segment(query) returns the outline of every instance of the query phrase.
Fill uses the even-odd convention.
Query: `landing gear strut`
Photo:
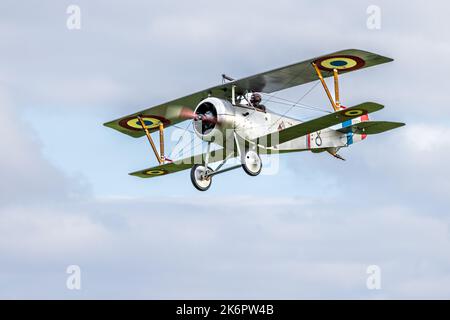
[[[241,168],[250,176],[255,176],[259,175],[262,169],[262,162],[258,153],[253,150],[246,150],[245,154],[241,153],[241,147],[237,144],[237,154],[241,160],[239,164],[222,169],[229,158],[234,157],[236,153],[234,152],[229,153],[223,160],[221,164],[214,170],[208,166],[210,158],[210,141],[208,145],[204,163],[194,165],[191,169],[190,175],[191,181],[195,188],[200,191],[205,191],[209,189],[211,185],[213,176],[236,169]],[[235,133],[235,141],[238,143],[237,137]]]
[[[255,176],[259,175],[262,169],[262,162],[260,157],[256,151],[249,148],[245,147],[245,143],[241,144],[239,142],[238,135],[234,131],[234,137],[239,157],[240,157],[242,167],[247,174],[251,176]],[[258,147],[253,147],[254,150]],[[245,153],[243,152],[245,149]]]

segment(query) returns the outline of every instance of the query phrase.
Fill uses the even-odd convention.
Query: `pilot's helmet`
[[[250,102],[254,105],[259,105],[257,104],[261,103],[262,99],[261,95],[258,93],[253,93],[251,97],[251,98]]]

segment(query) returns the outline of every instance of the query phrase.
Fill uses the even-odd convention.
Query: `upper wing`
[[[158,176],[164,175],[177,172],[184,170],[189,169],[196,164],[204,164],[206,153],[196,155],[172,162],[149,168],[131,173],[129,174],[131,175],[143,178],[152,178]],[[210,152],[208,162],[212,163],[223,160],[228,157],[235,156],[234,151],[228,151],[228,153],[223,149],[218,149]]]
[[[150,108],[129,115],[106,123],[104,125],[119,131],[130,136],[137,138],[146,135],[136,116],[141,116],[150,132],[157,131],[161,121],[165,127],[167,127],[183,121],[189,118],[189,113],[193,112],[198,103],[210,94],[219,97],[224,97],[225,91],[218,86],[207,90],[202,91]]]
[[[321,71],[324,78],[329,77],[333,75],[333,69],[337,69],[341,73],[357,70],[393,61],[393,59],[361,50],[353,49],[347,49],[319,57],[313,58],[305,61],[269,71],[245,78],[232,82],[241,90],[255,91],[269,93],[308,83],[319,79],[311,63],[315,62]]]
[[[405,123],[394,122],[384,121],[366,121],[358,123],[336,130],[343,133],[351,132],[357,134],[378,134],[383,132],[401,127],[405,125]]]
[[[385,106],[371,102],[367,102],[342,110],[308,121],[287,128],[261,137],[257,138],[257,143],[262,146],[269,147],[286,142],[305,135],[314,132],[327,128],[357,117],[380,110]]]
[[[140,137],[145,134],[137,118],[140,115],[144,120],[151,133],[157,130],[160,122],[166,127],[177,123],[187,119],[186,114],[193,111],[199,102],[208,96],[212,96],[220,98],[231,99],[232,86],[235,86],[236,94],[240,95],[251,91],[270,93],[315,81],[319,78],[311,64],[313,61],[321,69],[323,77],[330,77],[334,68],[339,70],[340,74],[392,61],[392,59],[372,53],[355,49],[348,49],[315,58],[241,79],[217,86],[165,103],[132,114],[103,124],[130,136],[135,137]]]

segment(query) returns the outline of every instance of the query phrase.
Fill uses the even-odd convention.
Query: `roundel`
[[[145,115],[147,116],[142,116],[142,120],[143,120],[147,128],[150,129],[157,128],[161,122],[166,126],[170,123],[170,121],[164,117],[152,115]],[[121,120],[120,119],[119,125],[124,128],[126,129],[138,131],[142,130],[142,127],[140,122],[137,117],[128,117]]]
[[[315,61],[316,65],[322,70],[329,71],[333,71],[333,69],[349,71],[355,70],[363,67],[365,64],[364,60],[355,56],[343,55],[341,56],[329,56],[321,58]]]
[[[345,116],[352,117],[359,116],[364,114],[364,111],[363,110],[355,109],[353,110],[349,110],[345,112],[344,113]]]
[[[166,170],[162,169],[152,169],[154,170],[149,170],[145,172],[146,175],[153,176],[163,175],[169,173]]]

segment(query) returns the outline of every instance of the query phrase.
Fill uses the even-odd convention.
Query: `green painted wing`
[[[189,115],[193,112],[198,103],[210,95],[221,98],[225,98],[225,87],[219,86],[202,91],[153,107],[120,118],[103,124],[120,132],[136,138],[144,136],[145,134],[137,119],[137,116],[142,116],[150,132],[154,132],[158,130],[158,126],[160,121],[164,124],[165,128],[183,121],[190,119]]]
[[[130,173],[131,175],[143,178],[151,178],[165,175],[189,169],[196,164],[204,164],[206,155],[206,153],[196,155],[182,159],[172,162]],[[231,156],[235,152],[226,152],[222,149],[211,151],[209,157],[209,163],[212,163],[224,160],[227,156]]]
[[[377,134],[394,129],[401,127],[405,125],[405,123],[394,122],[382,121],[365,121],[343,128],[336,130],[343,133],[352,132],[356,134],[367,134],[369,135],[373,134]]]
[[[137,120],[138,115],[143,116],[150,131],[151,132],[158,131],[159,121],[163,122],[165,127],[176,124],[187,119],[186,114],[193,111],[199,102],[209,96],[227,99],[231,98],[232,86],[236,86],[236,92],[238,95],[253,91],[270,93],[318,80],[317,74],[311,64],[312,62],[316,62],[322,70],[324,78],[332,76],[332,72],[323,67],[328,63],[341,63],[338,61],[329,60],[341,57],[345,59],[351,59],[356,60],[360,63],[350,68],[346,68],[336,65],[340,73],[344,73],[369,67],[392,61],[392,59],[377,54],[355,49],[348,49],[321,56],[255,75],[197,92],[175,100],[152,107],[106,123],[103,125],[117,130],[132,137],[140,137],[145,134]]]
[[[242,91],[256,91],[260,92],[271,93],[318,80],[318,77],[311,63],[314,62],[324,61],[332,57],[355,57],[363,63],[352,68],[344,69],[340,69],[338,65],[339,73],[345,73],[370,67],[393,61],[394,60],[374,53],[356,49],[347,49],[307,60],[280,68],[269,71],[245,78],[236,81],[231,83],[236,85]],[[324,78],[333,76],[332,70],[320,68]]]
[[[385,106],[371,102],[367,102],[342,110],[308,121],[293,126],[258,138],[257,143],[262,146],[269,147],[279,144],[307,135],[307,134],[328,128],[354,118],[380,110]]]

